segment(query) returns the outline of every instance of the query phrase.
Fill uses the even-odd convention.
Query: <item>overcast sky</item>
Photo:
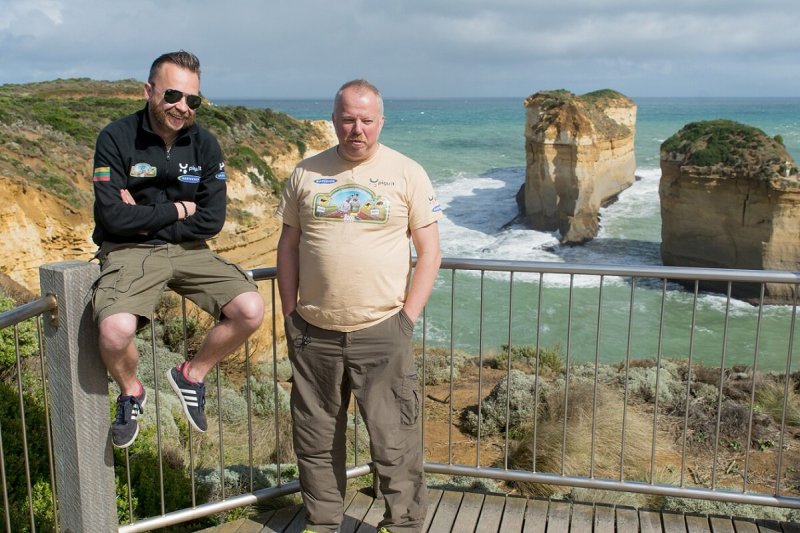
[[[523,97],[541,90],[563,88],[579,94],[602,88],[613,88],[629,96],[800,96],[800,2],[796,0],[558,0],[233,0],[141,0],[122,2],[91,0],[0,0],[0,84],[80,77],[109,80],[132,78],[145,80],[151,61],[162,52],[184,48],[199,55],[203,67],[202,90],[208,98],[330,98],[343,81],[362,76],[376,84],[388,98],[509,96]]]

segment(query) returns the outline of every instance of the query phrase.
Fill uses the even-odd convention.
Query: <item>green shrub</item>
[[[5,472],[10,512],[8,518],[13,531],[30,532],[28,498],[23,446],[22,420],[19,399],[16,384],[3,381],[0,385],[0,425],[2,432]],[[47,440],[40,437],[46,434],[42,389],[30,391],[23,388],[23,403],[25,411],[25,430],[27,437],[27,452],[32,487],[37,487],[32,496],[34,500],[34,511],[37,531],[53,531],[52,527],[48,527],[48,521],[52,515],[52,500],[48,498],[49,489],[43,489],[41,485],[49,485],[50,481]]]
[[[39,352],[39,347],[36,323],[36,317],[22,322],[17,327],[17,332],[20,355],[22,358],[26,358]],[[15,327],[7,327],[0,330],[0,374],[5,374],[15,367],[16,363],[16,356]],[[15,302],[10,298],[4,295],[0,295],[0,312],[4,312],[12,309],[16,307]]]
[[[449,349],[438,347],[431,347],[426,349],[424,360],[420,353],[415,359],[418,376],[423,379],[426,385],[436,385],[450,382],[452,376],[453,380],[460,379],[461,372],[469,360],[469,356],[463,352],[456,350],[451,355]],[[452,373],[451,370],[451,361],[452,363]]]
[[[535,345],[512,345],[510,351],[512,364],[512,368],[517,368],[522,365],[524,371],[535,371],[537,363],[537,351]],[[564,360],[561,351],[560,346],[557,345],[552,348],[540,348],[538,351],[539,359],[539,367],[542,371],[556,373],[562,372],[564,368]],[[495,358],[495,364],[497,368],[508,368],[509,345],[505,344],[501,346],[500,352]]]
[[[538,379],[539,409],[543,407],[541,400],[546,391],[551,387],[534,376],[528,375],[520,371],[512,369],[508,379],[501,379],[493,388],[489,395],[483,400],[479,417],[477,406],[471,406],[463,411],[460,420],[460,426],[463,431],[471,435],[477,435],[480,422],[481,435],[493,435],[501,432],[505,429],[508,418],[508,430],[511,435],[517,434],[529,427],[533,427],[535,416],[535,402]],[[509,386],[511,392],[509,396]]]

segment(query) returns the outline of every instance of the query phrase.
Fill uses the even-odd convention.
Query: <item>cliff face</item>
[[[129,80],[122,82],[98,82],[90,80],[59,80],[37,84],[0,86],[0,196],[5,199],[0,205],[0,271],[35,294],[39,293],[38,269],[41,264],[69,260],[90,260],[97,249],[90,239],[93,228],[91,174],[95,138],[100,129],[112,120],[143,107],[142,83]],[[228,214],[225,228],[210,244],[218,252],[248,268],[274,265],[279,226],[273,218],[279,187],[299,160],[334,145],[336,140],[331,123],[302,121],[268,110],[220,107],[207,102],[198,111],[198,121],[217,135],[226,157],[228,173]]]
[[[566,91],[539,92],[526,99],[526,181],[518,196],[528,224],[534,229],[548,231],[559,230],[563,243],[578,243],[590,240],[596,236],[599,228],[598,216],[600,207],[614,200],[619,193],[635,181],[634,133],[637,107],[631,100],[617,92],[605,90],[578,97]]]
[[[661,178],[659,190],[662,222],[661,256],[665,265],[722,268],[800,270],[800,182],[794,162],[781,144],[755,128],[729,121],[719,120],[689,124],[661,145]],[[793,287],[775,284],[767,284],[765,297],[768,302],[788,302],[793,298]],[[758,297],[759,286],[733,286],[735,296],[751,299]]]

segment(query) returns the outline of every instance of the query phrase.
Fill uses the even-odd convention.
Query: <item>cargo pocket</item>
[[[105,270],[101,270],[100,276],[95,281],[93,285],[93,296],[92,301],[96,312],[116,302],[118,298],[119,284],[124,275],[125,270],[124,265],[118,264],[113,264],[108,266]]]
[[[418,389],[418,375],[415,373],[404,376],[400,401],[401,425],[415,425],[419,416],[420,405]]]

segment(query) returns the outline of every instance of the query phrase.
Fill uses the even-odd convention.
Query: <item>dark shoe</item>
[[[166,374],[168,380],[181,402],[184,411],[191,425],[198,431],[203,432],[207,431],[207,420],[204,412],[205,398],[205,387],[204,383],[195,383],[188,380],[183,373],[185,362],[177,366],[168,370]]]
[[[146,402],[146,392],[143,387],[141,396],[121,395],[117,398],[117,403],[115,419],[111,427],[113,445],[118,448],[126,448],[130,446],[136,438],[139,430],[138,421],[138,416],[144,412],[144,406]]]

